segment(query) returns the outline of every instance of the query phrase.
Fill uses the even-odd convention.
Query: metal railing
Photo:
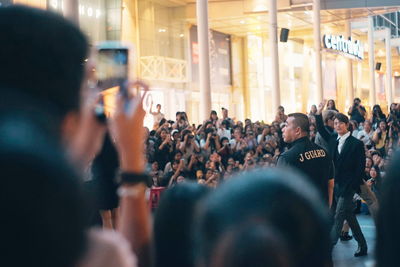
[[[388,14],[377,15],[373,17],[375,30],[378,30],[386,28],[390,28],[392,38],[399,38],[400,36],[400,24],[399,26],[400,20],[400,13],[398,10],[397,12],[387,13]]]
[[[154,80],[167,82],[178,83],[184,83],[188,81],[187,68],[187,62],[184,60],[172,58],[157,56],[147,56],[143,57],[140,57],[141,78],[147,80]]]

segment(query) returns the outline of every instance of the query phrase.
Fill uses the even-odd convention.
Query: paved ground
[[[347,266],[355,267],[372,267],[374,262],[375,235],[375,227],[374,223],[372,219],[369,215],[359,215],[357,217],[360,224],[363,232],[368,244],[368,256],[356,258],[353,255],[357,248],[357,242],[353,239],[349,241],[345,242],[339,241],[335,247],[333,253],[334,267],[349,267]]]

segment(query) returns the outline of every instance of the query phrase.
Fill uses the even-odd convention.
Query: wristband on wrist
[[[132,185],[142,183],[149,187],[151,186],[150,179],[150,177],[145,173],[124,172],[119,172],[116,178],[118,184],[123,185],[127,184],[128,185]]]
[[[142,182],[141,184],[140,184],[133,186],[123,186],[119,187],[117,191],[117,195],[122,198],[125,197],[139,197],[145,193],[147,188]]]

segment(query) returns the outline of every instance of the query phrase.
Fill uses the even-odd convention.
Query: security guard
[[[279,157],[277,165],[280,166],[288,166],[301,171],[302,173],[306,175],[315,186],[327,202],[331,207],[332,201],[333,189],[334,185],[333,174],[334,169],[332,159],[324,149],[309,140],[309,121],[307,115],[300,113],[294,113],[287,116],[286,125],[283,129],[283,138],[286,143],[290,144],[290,149],[284,153]]]

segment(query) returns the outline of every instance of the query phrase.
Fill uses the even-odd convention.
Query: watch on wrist
[[[128,184],[132,185],[142,183],[149,187],[151,186],[151,183],[150,176],[145,173],[141,173],[127,172],[120,171],[117,175],[116,180],[119,185]]]

